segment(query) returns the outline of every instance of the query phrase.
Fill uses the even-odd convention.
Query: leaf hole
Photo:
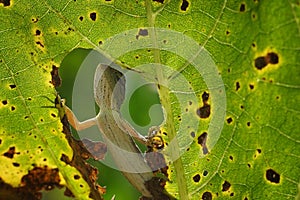
[[[15,111],[16,108],[13,106],[11,106],[11,111]]]
[[[81,21],[83,21],[84,17],[82,16],[81,15],[78,19]]]
[[[208,175],[208,171],[204,170],[203,172],[203,176],[207,176]]]

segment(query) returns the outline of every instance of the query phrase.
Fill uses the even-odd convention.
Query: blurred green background
[[[156,86],[152,84],[141,84],[141,79],[133,76],[130,80],[126,80],[126,90],[134,88],[136,89],[129,96],[127,91],[126,98],[121,109],[122,116],[133,125],[135,129],[143,135],[147,135],[148,127],[161,124],[163,120],[163,113],[159,102],[159,98],[156,90]],[[72,92],[75,78],[78,70],[82,65],[94,65],[97,58],[94,59],[90,57],[92,50],[88,49],[75,49],[65,57],[61,64],[59,71],[59,73],[62,79],[62,85],[57,90],[62,98],[67,100],[67,104],[71,109],[72,105]],[[114,194],[117,200],[139,199],[140,193],[125,179],[120,171],[113,169],[98,161],[89,160],[89,163],[98,168],[99,173],[98,182],[101,186],[106,186],[107,192],[104,196],[104,199],[111,199]],[[64,189],[56,189],[49,192],[44,192],[43,199],[58,199],[62,200],[70,198],[63,196]],[[74,137],[78,138],[78,135],[74,129],[71,129]],[[145,152],[145,147],[139,144],[140,148]],[[89,54],[90,62],[85,60]],[[92,92],[92,88],[86,91]],[[85,80],[90,81],[93,83],[93,80]],[[137,83],[140,87],[137,87]],[[84,112],[83,108],[82,112]]]

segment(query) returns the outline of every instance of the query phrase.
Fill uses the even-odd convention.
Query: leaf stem
[[[171,102],[169,94],[170,94],[170,90],[167,86],[167,77],[164,77],[163,71],[161,67],[156,67],[156,73],[159,86],[160,86],[158,91],[159,93],[161,103],[165,110],[167,114],[166,119],[166,125],[168,136],[169,141],[172,141],[172,145],[170,147],[170,152],[175,155],[170,156],[177,159],[173,163],[176,175],[176,181],[178,185],[179,199],[183,200],[188,199],[188,193],[184,170],[182,159],[175,154],[179,154],[180,150],[176,137],[176,133],[173,115],[171,106]],[[158,40],[156,34],[155,29],[150,29],[149,34],[151,39],[153,43],[153,49],[154,59],[155,63],[161,63],[160,56],[160,50],[158,44]],[[150,27],[155,27],[155,22],[156,14],[152,12],[151,2],[150,0],[146,0],[146,6],[148,22]],[[175,160],[172,157],[171,160]]]

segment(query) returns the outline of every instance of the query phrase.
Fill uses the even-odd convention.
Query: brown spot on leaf
[[[261,153],[261,149],[256,149],[259,154]]]
[[[230,116],[229,118],[226,119],[228,120],[226,120],[228,124],[231,124],[233,120],[232,119]]]
[[[228,191],[230,189],[231,185],[228,181],[225,181],[222,186],[222,191],[225,192],[223,191]]]
[[[275,52],[271,52],[269,53],[265,56],[261,56],[255,59],[255,67],[259,70],[263,69],[264,68],[269,64],[276,64],[280,61],[279,60],[278,54],[274,53]]]
[[[30,20],[34,23],[38,22],[39,19],[37,18],[33,18]]]
[[[21,165],[18,163],[14,162],[12,163],[14,167],[19,167]]]
[[[63,154],[62,155],[60,159],[62,161],[66,163],[66,164],[70,164],[71,162],[71,161],[67,155]]]
[[[271,182],[274,183],[278,184],[280,181],[280,175],[272,169],[268,169],[266,172],[266,179]]]
[[[240,88],[240,83],[238,82],[236,82],[236,89],[234,90],[238,91]]]
[[[180,8],[182,11],[186,11],[189,5],[189,2],[187,0],[183,0]]]
[[[51,74],[52,77],[51,82],[52,83],[54,87],[59,87],[61,84],[61,76],[60,78],[59,73],[58,69],[60,69],[54,65],[52,65],[52,69]]]
[[[46,166],[44,167],[34,167],[34,169],[30,170],[27,175],[23,176],[21,180],[21,183],[23,187],[27,187],[29,190],[34,191],[39,191],[43,189],[47,190],[51,189],[55,186],[56,186],[60,187],[59,183],[60,183],[59,171],[57,168],[53,169],[49,168]]]
[[[244,12],[245,11],[245,7],[246,7],[245,3],[242,3],[240,6],[240,10],[239,8],[240,12]]]
[[[208,118],[210,115],[210,105],[208,104],[203,105],[202,107],[198,108],[196,112],[199,117],[202,118]]]
[[[90,13],[90,19],[93,21],[97,20],[96,19],[97,14],[95,12],[91,12],[93,13]]]
[[[202,200],[212,200],[212,196],[211,192],[205,191],[207,192],[204,192],[202,196]]]
[[[201,134],[198,138],[198,144],[200,144],[202,146],[203,154],[207,154],[208,152],[208,150],[206,144],[207,136],[207,132],[205,132]]]
[[[201,177],[200,176],[199,174],[195,174],[197,175],[193,176],[193,181],[195,182],[199,182]]]
[[[8,157],[6,158],[11,158],[12,159],[13,158],[15,154],[20,154],[19,152],[17,153],[15,151],[15,147],[10,147],[8,151],[3,154],[3,156]]]
[[[76,180],[80,179],[80,176],[78,175],[74,175],[74,179]]]
[[[271,64],[277,64],[279,61],[278,55],[276,53],[272,52],[270,53],[268,53],[266,57],[267,62]]]
[[[137,35],[136,34],[136,39],[139,39],[140,36],[148,36],[148,34],[149,34],[147,29],[139,29],[139,31]]]
[[[8,184],[3,182],[0,177],[0,199],[3,200],[21,200],[19,199],[26,200],[39,200],[42,198],[41,193],[36,193],[28,190],[26,189],[28,188],[24,187],[15,188]]]
[[[202,94],[202,100],[205,104],[208,100],[209,98],[209,93],[205,92]]]
[[[254,89],[254,85],[253,84],[249,84],[249,87],[252,91]]]
[[[15,84],[11,84],[8,86],[12,89],[16,88],[16,85]]]
[[[5,105],[9,104],[8,103],[8,101],[6,100],[2,100],[2,104]]]
[[[193,137],[194,139],[195,135],[195,132],[193,130],[190,134],[192,138]]]
[[[255,67],[260,70],[264,68],[267,64],[267,62],[266,62],[264,57],[259,57],[255,59]]]
[[[164,0],[153,0],[153,2],[157,2],[163,4],[164,2]]]
[[[4,7],[10,6],[10,0],[0,0],[0,3],[2,3]]]
[[[43,48],[44,48],[44,44],[43,44],[39,41],[37,41],[36,44]]]
[[[36,36],[39,36],[41,33],[41,31],[37,29],[35,33]]]

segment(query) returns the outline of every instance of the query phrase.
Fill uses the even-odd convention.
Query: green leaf
[[[23,186],[22,178],[36,167],[51,169],[51,174],[59,170],[59,185],[67,186],[77,198],[87,199],[93,187],[84,179],[74,179],[75,174],[85,177],[77,166],[68,165],[60,159],[63,154],[71,159],[75,153],[62,131],[62,126],[57,109],[43,107],[54,106],[46,97],[55,100],[55,92],[51,76],[52,66],[59,66],[66,54],[77,48],[100,48],[102,53],[116,58],[131,67],[149,63],[159,63],[171,67],[164,71],[155,71],[161,86],[159,90],[160,98],[166,114],[166,124],[161,128],[165,142],[169,144],[164,150],[168,161],[173,161],[174,154],[181,152],[180,157],[168,167],[169,179],[165,187],[168,192],[179,199],[210,199],[210,197],[224,199],[232,198],[241,199],[293,199],[298,195],[300,146],[298,109],[300,82],[299,60],[300,32],[300,4],[298,0],[281,1],[191,1],[187,0],[177,1],[81,1],[36,1],[24,2],[6,1],[0,4],[1,13],[0,68],[0,116],[2,124],[0,128],[1,180],[12,187]],[[187,41],[185,50],[180,52],[179,46],[186,42],[179,40],[188,37],[206,49],[198,55],[209,55],[216,65],[216,69],[223,81],[226,94],[226,104],[218,102],[220,84],[214,83],[209,73],[217,72],[208,67],[208,73],[199,73],[195,68],[192,58],[187,59],[183,56],[195,51]],[[136,29],[137,41],[152,42],[149,48],[139,49],[117,56],[117,54],[131,48],[130,43],[120,43],[113,48],[111,39],[121,32]],[[153,26],[183,34],[178,38],[167,38],[165,42],[150,28],[147,35],[139,31]],[[173,75],[172,70],[180,71],[182,80],[187,80],[191,87],[184,88],[175,81],[180,79],[168,79],[168,75]],[[170,142],[176,137],[179,145],[172,146]],[[224,126],[218,138],[217,128]],[[210,64],[210,60],[203,60],[203,66]],[[210,108],[209,117],[202,118],[209,112],[202,112]],[[215,116],[218,124],[211,124]],[[221,113],[226,110],[225,120]],[[165,83],[170,83],[170,88],[166,87]],[[157,50],[150,47],[162,47]],[[216,125],[216,129],[209,130]]]

